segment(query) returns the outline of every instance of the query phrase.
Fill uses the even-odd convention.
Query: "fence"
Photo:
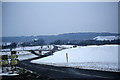
[[[16,66],[19,62],[18,58],[17,60],[18,56],[17,54],[16,56],[17,51],[11,51],[11,55],[0,55],[0,65],[2,68],[2,73],[12,71],[14,73],[15,70],[13,69],[16,69]],[[7,71],[6,72],[6,70],[7,70]]]

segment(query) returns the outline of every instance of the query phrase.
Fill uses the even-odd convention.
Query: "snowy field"
[[[56,52],[55,52],[53,56],[49,56],[41,59],[32,60],[31,63],[44,64],[49,65],[60,66],[71,67],[78,68],[89,69],[98,70],[109,71],[118,72],[118,45],[109,45],[97,46],[93,45],[95,46],[85,46],[83,47],[79,46],[76,48],[71,48]],[[68,53],[68,61],[67,63],[66,57],[66,53]]]
[[[120,37],[118,36],[98,36],[92,39],[100,41],[108,40],[111,41],[111,40],[115,40],[120,39]]]

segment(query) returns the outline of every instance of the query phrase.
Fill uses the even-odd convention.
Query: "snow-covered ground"
[[[13,72],[11,71],[11,67],[2,67],[4,68],[0,67],[0,76],[12,76],[19,75],[18,72],[19,71],[15,71]],[[4,71],[2,73],[2,68]]]
[[[48,65],[61,66],[72,67],[76,68],[91,69],[97,70],[110,71],[117,72],[118,70],[118,45],[109,45],[97,46],[93,45],[95,46],[86,46],[82,47],[80,46],[76,48],[71,48],[56,52],[55,52],[53,56],[49,56],[41,59],[32,60],[31,63],[44,64]],[[68,53],[68,61],[67,63],[66,57],[66,53]]]
[[[73,48],[74,45],[56,45],[58,48],[58,50],[69,49],[69,48]]]
[[[24,51],[19,51],[18,53],[17,51],[18,58],[20,61],[32,58],[37,57],[39,57],[35,55],[30,52]],[[0,52],[0,55],[9,55],[10,57],[11,53],[12,52]]]
[[[64,48],[70,48],[74,46],[75,45],[56,45],[56,46]]]
[[[98,36],[92,39],[100,41],[108,40],[111,41],[111,40],[115,40],[120,39],[120,37],[118,36]]]
[[[27,72],[34,73],[32,71],[18,67],[16,67],[16,70],[12,70],[14,69],[10,67],[5,67],[1,68],[0,66],[0,77],[3,76],[13,76],[20,75]],[[2,73],[2,68],[4,71]],[[22,73],[21,74],[21,72],[22,72]]]
[[[17,51],[18,59],[21,61],[22,60],[30,59],[30,58],[39,57],[31,53],[31,52],[28,52],[28,51],[19,51],[19,50],[23,50],[23,47],[19,47],[12,50],[16,50]],[[48,45],[43,46],[42,48],[41,46],[24,47],[24,50],[52,50],[53,49],[53,46],[52,45],[49,45],[49,48]],[[0,52],[0,55],[11,55],[11,52]],[[42,51],[42,53],[41,54],[43,55],[49,51]],[[2,51],[10,51],[10,49],[3,49]],[[36,51],[36,53],[40,53],[38,51]],[[17,50],[18,50],[18,51]]]
[[[0,76],[11,76],[20,75],[16,73],[11,74],[7,73],[0,73]]]
[[[18,60],[22,61],[23,60],[30,59],[35,57],[39,57],[35,55],[30,52],[24,51],[22,52],[17,53],[18,57]]]
[[[35,55],[30,52],[27,51],[22,51],[23,50],[23,47],[19,47],[12,50],[16,50],[17,52],[16,54],[18,55],[18,58],[17,58],[19,61],[26,60],[26,59],[31,59],[31,58],[39,57]],[[16,73],[12,73],[11,75],[9,70],[9,72],[4,72],[4,73],[2,73],[2,67],[0,66],[0,76],[7,75],[8,76],[20,75]],[[41,50],[41,46],[24,47],[24,50]],[[48,46],[44,46],[42,47],[42,50],[52,50],[53,49],[53,46],[52,45],[49,45],[49,47]],[[10,56],[11,55],[11,52],[0,52],[0,55],[7,55]],[[41,52],[43,56],[45,53],[47,53],[48,51],[43,51]],[[4,49],[2,51],[9,51],[9,49]],[[39,53],[39,51],[35,51],[36,53]],[[10,59],[7,60],[10,61]],[[19,50],[21,50],[19,51]],[[17,50],[18,50],[18,51]]]

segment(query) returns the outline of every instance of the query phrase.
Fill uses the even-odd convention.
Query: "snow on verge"
[[[18,57],[18,61],[19,59],[20,61],[33,58],[37,57],[39,57],[35,55],[30,52],[24,51],[19,51],[19,53],[17,52]],[[11,53],[12,52],[0,52],[0,55],[9,55],[10,57]]]
[[[0,76],[11,76],[20,75],[15,73],[14,74],[4,73],[0,73]]]
[[[90,69],[98,70],[109,71],[118,72],[118,45],[106,45],[102,46],[92,46],[80,47],[69,49],[64,50],[56,52],[55,52],[53,56],[49,56],[41,59],[32,60],[31,63],[44,64],[49,65],[60,66],[73,67],[77,68]],[[68,53],[68,61],[67,63],[66,57],[66,53]]]

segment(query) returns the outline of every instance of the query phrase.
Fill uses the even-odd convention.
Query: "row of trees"
[[[12,51],[12,49],[17,47],[17,43],[12,43],[9,45],[2,45],[2,49],[5,49],[10,48]]]
[[[62,45],[77,45],[81,46],[94,45],[98,45],[111,44],[120,44],[120,39],[116,40],[110,40],[112,41],[108,40],[101,41],[95,40],[70,40],[72,41],[66,40],[56,40],[53,42],[49,44]]]
[[[24,42],[21,44],[18,45],[20,46],[36,46],[41,45],[41,46],[45,45],[45,41],[42,39],[36,39],[38,40],[34,40],[29,42]]]
[[[7,49],[8,48],[12,49],[17,47],[20,46],[24,47],[27,46],[39,46],[37,45],[41,46],[45,45],[45,41],[42,39],[36,39],[38,40],[28,41],[30,42],[17,43],[12,43],[9,45],[2,45],[2,49]]]
[[[67,40],[56,40],[50,43],[50,44],[61,45],[77,45],[81,46],[94,45],[98,45],[111,44],[120,44],[120,39],[116,40],[110,40],[112,41],[108,40],[101,41],[95,40],[71,40],[65,39]],[[2,46],[3,49],[9,48],[13,49],[11,48],[15,48],[19,46],[25,47],[26,46],[42,46],[46,44],[45,41],[46,40],[41,39],[37,39],[32,41],[20,43],[11,43],[10,45]]]

